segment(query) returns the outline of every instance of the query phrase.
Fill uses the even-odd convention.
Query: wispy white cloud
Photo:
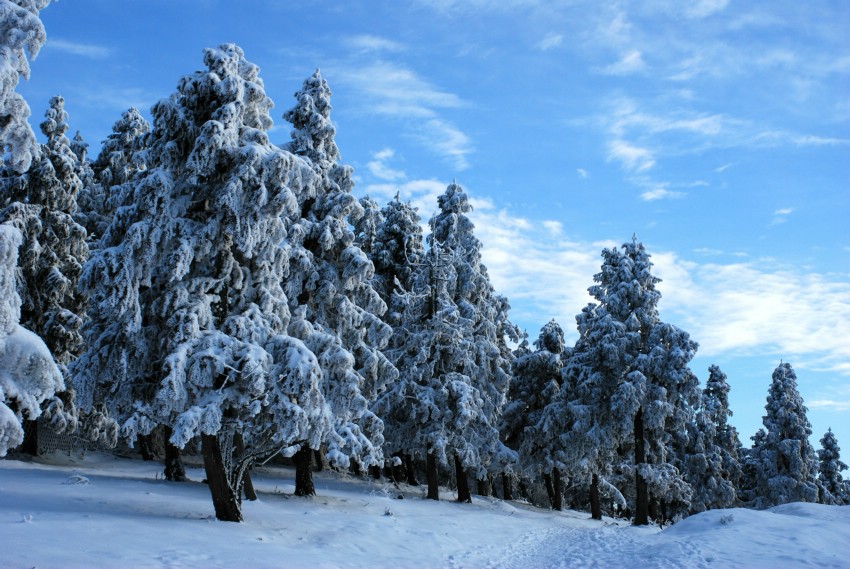
[[[582,168],[578,168],[580,169],[577,169],[577,173],[581,178],[585,179],[589,177],[590,173],[586,170]]]
[[[636,146],[631,143],[621,139],[616,139],[609,142],[608,153],[609,160],[616,160],[623,164],[628,170],[632,170],[638,172],[643,172],[652,168],[655,164],[655,159],[651,150]]]
[[[450,162],[458,171],[468,168],[467,156],[473,151],[470,137],[441,115],[443,111],[465,107],[467,103],[457,95],[434,86],[407,67],[393,63],[380,61],[361,66],[348,64],[332,71],[338,80],[346,84],[357,92],[362,112],[388,117],[409,125],[407,130],[410,136],[417,139],[430,151]]]
[[[551,235],[556,236],[561,235],[563,231],[563,225],[561,222],[552,220],[547,220],[542,222],[543,227],[547,229]]]
[[[387,165],[387,161],[394,157],[394,152],[391,148],[386,148],[374,154],[373,159],[367,163],[367,167],[372,176],[380,180],[391,181],[403,180],[406,176],[403,171],[391,168]]]
[[[349,48],[364,52],[401,52],[406,50],[404,45],[393,40],[377,36],[367,34],[352,36],[343,41]]]
[[[792,208],[782,208],[775,211],[774,210],[774,215],[779,216],[786,216],[792,213],[795,210]]]
[[[641,199],[645,201],[655,201],[664,199],[679,198],[683,197],[685,193],[670,190],[664,187],[658,187],[646,191],[641,194]]]
[[[561,34],[549,33],[541,40],[534,46],[541,51],[547,51],[561,45],[563,41],[563,35]]]
[[[616,62],[598,69],[599,72],[606,75],[612,75],[619,76],[637,73],[645,71],[648,67],[644,60],[641,52],[637,50],[632,50],[622,56],[622,58]]]
[[[112,49],[104,46],[69,41],[57,38],[51,38],[49,37],[45,45],[45,49],[60,51],[68,54],[95,59],[101,59],[109,57],[112,53]]]
[[[774,211],[773,214],[773,218],[770,225],[778,225],[787,222],[789,215],[794,212],[794,208],[782,208]]]

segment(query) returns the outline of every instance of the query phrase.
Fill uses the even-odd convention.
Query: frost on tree
[[[813,431],[806,415],[807,409],[797,388],[797,378],[792,366],[783,362],[774,370],[765,407],[766,413],[763,419],[765,434],[763,442],[753,449],[753,459],[757,464],[753,506],[762,509],[790,502],[816,502],[818,498],[817,479],[817,460],[814,449],[808,440]]]
[[[682,466],[687,479],[693,490],[690,507],[691,513],[698,513],[710,509],[730,508],[737,506],[737,488],[742,473],[738,455],[740,444],[736,430],[727,420],[733,415],[729,407],[728,394],[730,389],[726,375],[715,364],[709,367],[709,375],[694,422],[689,427],[689,436],[687,446],[682,459]]]
[[[519,451],[521,470],[532,477],[544,475],[551,506],[557,510],[562,510],[560,484],[553,485],[553,479],[560,482],[560,473],[566,466],[554,458],[554,449],[561,447],[558,443],[550,444],[552,438],[557,439],[559,434],[549,428],[545,421],[540,421],[547,406],[559,393],[563,381],[562,370],[569,352],[566,348],[563,330],[553,319],[541,329],[538,339],[534,342],[535,350],[517,356],[512,365],[512,377],[505,407],[500,422],[502,437],[508,447]]]
[[[29,78],[30,70],[27,54],[34,59],[46,41],[46,34],[39,17],[39,11],[47,6],[50,0],[0,0],[0,73],[0,145],[5,156],[0,159],[0,164],[9,166],[12,172],[20,174],[29,169],[31,162],[38,152],[35,136],[28,122],[30,110],[25,100],[15,91],[20,77]]]
[[[112,225],[103,243],[86,266],[83,283],[92,297],[88,335],[90,348],[74,368],[84,406],[103,401],[122,425],[122,434],[131,442],[160,423],[173,429],[169,441],[179,447],[201,438],[207,476],[218,519],[233,521],[242,520],[240,498],[245,475],[253,461],[279,451],[289,455],[302,448],[318,449],[330,428],[330,418],[321,389],[325,377],[317,357],[326,357],[287,332],[292,317],[282,284],[300,276],[301,267],[286,244],[297,228],[286,221],[298,215],[300,194],[313,192],[315,175],[307,162],[269,143],[271,100],[266,96],[258,67],[246,60],[240,47],[229,44],[203,51],[206,69],[182,78],[174,95],[157,103],[152,110],[154,121],[144,159],[147,169],[138,176],[133,201]],[[119,223],[128,228],[124,233],[111,231]]]
[[[602,271],[593,277],[596,284],[587,289],[596,302],[587,306],[577,318],[580,338],[570,360],[569,389],[564,393],[576,395],[565,406],[578,421],[575,431],[588,462],[600,475],[609,460],[619,461],[623,450],[630,447],[632,458],[624,467],[634,476],[635,524],[648,524],[651,506],[657,516],[665,516],[665,507],[688,503],[690,488],[673,463],[673,448],[682,443],[699,397],[698,380],[688,367],[697,347],[686,332],[660,320],[657,305],[661,295],[656,286],[661,280],[652,275],[650,257],[641,243],[635,239],[618,249],[604,249]],[[571,460],[581,464],[580,455]]]
[[[495,294],[481,259],[481,245],[473,233],[474,226],[465,214],[472,208],[461,186],[451,184],[439,199],[439,212],[431,219],[430,251],[413,273],[411,288],[393,348],[394,360],[402,374],[392,393],[393,399],[387,399],[382,406],[395,412],[393,441],[404,441],[401,451],[428,460],[429,497],[437,499],[436,468],[438,463],[447,466],[454,465],[459,483],[465,483],[466,472],[472,470],[478,479],[486,478],[489,473],[503,471],[517,456],[500,441],[497,428],[509,382],[510,358],[503,353],[499,335],[513,330],[507,318],[507,301]],[[469,500],[468,489],[459,488],[459,500]]]
[[[150,125],[137,108],[129,108],[113,126],[113,131],[104,142],[100,152],[92,166],[94,181],[90,184],[84,184],[84,189],[78,201],[80,210],[78,217],[86,228],[93,246],[104,236],[116,214],[125,212],[127,207],[132,203],[135,187],[134,183],[137,173],[145,169],[141,151],[144,145],[145,136],[150,130]],[[113,231],[120,232],[127,229],[123,224],[115,224]]]
[[[819,502],[827,504],[842,505],[850,505],[850,488],[847,481],[843,479],[841,472],[848,468],[847,464],[840,460],[840,448],[836,438],[830,428],[820,440],[821,448],[817,451],[819,464],[818,484],[820,492]]]
[[[34,420],[40,416],[43,406],[52,400],[57,392],[63,391],[65,387],[62,375],[43,341],[35,334],[20,326],[20,299],[16,291],[15,275],[18,248],[22,241],[21,233],[10,225],[0,224],[0,457],[5,456],[8,450],[21,444],[24,435],[22,424],[24,420]]]
[[[13,202],[0,212],[0,221],[14,225],[24,236],[19,255],[19,291],[22,299],[21,324],[42,337],[62,370],[81,353],[83,346],[82,329],[86,299],[77,287],[83,266],[88,257],[85,229],[74,220],[77,209],[76,197],[82,186],[78,173],[80,166],[67,135],[68,118],[61,95],[51,98],[41,129],[47,140],[23,177],[25,193],[21,201]],[[59,431],[76,428],[77,412],[74,403],[74,391],[70,388],[45,406],[45,415],[51,422],[53,428]]]
[[[291,334],[303,341],[316,356],[322,369],[322,390],[333,414],[334,428],[326,437],[327,457],[335,466],[346,467],[353,462],[358,468],[383,465],[383,423],[370,407],[372,403],[397,376],[397,371],[382,352],[388,343],[393,331],[381,318],[387,307],[371,284],[374,266],[356,241],[353,229],[364,215],[364,209],[353,195],[353,169],[340,163],[340,155],[334,139],[335,129],[331,119],[330,88],[317,70],[295,95],[297,104],[283,115],[294,127],[288,149],[309,161],[317,180],[298,196],[298,212],[284,246],[290,252],[292,269],[284,284],[293,314],[289,329]],[[295,458],[299,473],[295,493],[314,494],[309,475],[310,453],[303,452]]]

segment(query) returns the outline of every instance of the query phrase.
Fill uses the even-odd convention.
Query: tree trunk
[[[503,499],[507,501],[513,501],[512,480],[509,474],[503,472],[502,479]]]
[[[491,486],[489,479],[478,479],[477,482],[477,491],[478,495],[486,497],[490,497],[492,493]]]
[[[428,488],[427,493],[427,499],[439,500],[439,487],[438,482],[437,461],[433,454],[429,453],[426,459],[426,468],[427,484]]]
[[[555,494],[554,487],[552,481],[551,475],[548,473],[544,473],[544,482],[547,493],[548,499],[549,499],[550,507],[554,508],[555,502]]]
[[[321,449],[316,449],[313,453],[313,457],[315,464],[315,471],[319,472],[323,471],[324,465],[324,461]]]
[[[643,414],[642,408],[637,411],[634,421],[635,463],[636,507],[635,512],[634,525],[648,525],[649,521],[648,512],[648,488],[645,480],[639,471],[640,467],[646,462],[645,448]]]
[[[221,521],[243,522],[240,500],[240,489],[231,487],[228,481],[228,477],[222,457],[220,444],[217,436],[202,434],[202,451],[208,486],[211,493],[217,519]]]
[[[404,466],[406,477],[407,483],[413,486],[418,486],[419,483],[416,477],[416,473],[412,456],[409,454],[404,454]]]
[[[600,504],[599,485],[599,480],[598,476],[595,472],[592,476],[592,481],[590,489],[590,500],[592,519],[601,520],[602,516]]]
[[[457,490],[458,494],[457,501],[464,503],[472,503],[470,487],[467,475],[458,456],[456,454],[454,458],[457,483]]]
[[[382,470],[380,466],[374,465],[369,467],[369,475],[376,480],[381,480],[382,476]]]
[[[146,435],[139,434],[137,437],[136,444],[141,455],[144,461],[153,461],[155,457],[153,452],[152,437],[150,434]]]
[[[165,452],[165,464],[164,475],[167,480],[181,482],[187,480],[185,468],[181,456],[181,450],[170,442],[170,438],[173,430],[169,427],[165,427],[163,433]]]
[[[19,451],[32,456],[38,456],[38,421],[36,420],[24,419],[23,424],[24,437],[19,449]]]
[[[312,496],[316,494],[312,476],[312,462],[313,450],[308,447],[304,446],[292,457],[296,467],[295,488],[295,495],[300,496]]]
[[[562,511],[563,509],[561,475],[559,469],[553,467],[553,474],[552,472],[553,482],[553,490],[554,496],[553,505],[553,509],[557,511]]]
[[[242,482],[245,498],[250,501],[255,501],[258,499],[251,479],[251,470],[249,467],[244,473]],[[243,438],[241,433],[234,433],[235,456],[240,459],[245,455],[245,447]]]

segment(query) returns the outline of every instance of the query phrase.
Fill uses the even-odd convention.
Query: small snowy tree
[[[13,172],[20,174],[28,170],[33,159],[38,154],[38,146],[33,132],[28,122],[30,110],[25,100],[15,91],[20,77],[29,78],[30,70],[27,54],[32,58],[36,57],[46,40],[46,34],[39,17],[39,11],[48,6],[50,0],[0,0],[0,64],[0,146],[3,154],[8,153],[8,157],[0,158],[3,162],[7,161]]]
[[[77,208],[76,197],[82,186],[78,173],[80,164],[66,135],[68,117],[61,95],[51,99],[40,129],[48,139],[24,176],[26,195],[24,202],[13,202],[0,213],[0,221],[16,226],[25,237],[21,248],[19,290],[22,298],[21,324],[42,337],[62,370],[81,353],[83,346],[81,330],[85,311],[85,296],[77,289],[82,267],[88,257],[85,229],[73,219]],[[74,403],[74,393],[70,387],[45,407],[45,415],[57,431],[76,428],[78,416]],[[38,442],[34,440],[27,444],[31,452],[36,452]]]
[[[840,458],[840,449],[836,437],[829,428],[820,441],[822,448],[817,451],[819,463],[818,483],[821,491],[820,502],[826,504],[845,505],[850,504],[850,489],[847,482],[843,478],[841,472],[849,468]]]
[[[299,215],[294,221],[285,244],[298,270],[287,276],[285,286],[293,316],[288,331],[316,354],[323,373],[322,389],[333,415],[334,427],[325,440],[329,460],[336,466],[347,467],[352,463],[360,468],[383,465],[383,423],[371,408],[373,402],[397,376],[398,372],[382,352],[392,335],[392,330],[381,318],[387,306],[371,285],[374,267],[357,243],[352,228],[365,213],[353,194],[353,168],[340,163],[340,155],[334,139],[335,130],[331,117],[331,91],[318,69],[295,95],[298,103],[283,116],[294,128],[288,149],[309,161],[318,180],[298,196]],[[311,453],[305,446],[296,456],[296,494],[314,494],[310,468]]]
[[[95,180],[88,184],[84,183],[81,195],[78,201],[80,210],[78,217],[89,233],[91,246],[96,247],[106,231],[119,208],[129,206],[133,199],[135,174],[145,169],[139,151],[143,149],[144,137],[150,130],[150,125],[136,108],[129,108],[113,126],[113,131],[104,142],[100,152],[92,166]],[[115,231],[126,230],[125,227],[116,226]]]
[[[766,435],[763,442],[752,450],[759,468],[756,473],[756,481],[754,506],[759,509],[796,501],[816,502],[818,497],[817,481],[817,460],[814,449],[808,440],[813,431],[806,415],[807,409],[797,388],[796,374],[789,363],[781,363],[774,371],[767,398],[763,420]]]
[[[512,363],[512,377],[500,425],[502,437],[508,447],[518,451],[522,470],[534,477],[543,474],[552,507],[557,510],[562,510],[560,485],[552,482],[560,482],[560,472],[564,468],[551,454],[552,447],[547,444],[549,439],[545,426],[540,429],[539,424],[547,406],[559,393],[563,381],[562,372],[568,352],[565,347],[563,329],[553,320],[543,326],[534,345],[536,350],[520,355]]]
[[[394,345],[394,361],[403,373],[393,393],[395,399],[383,402],[383,407],[394,411],[399,421],[394,440],[406,442],[403,452],[426,458],[428,474],[428,498],[438,499],[437,465],[454,466],[458,482],[458,500],[469,501],[471,497],[466,479],[466,470],[473,469],[477,478],[485,479],[491,471],[500,471],[517,456],[499,440],[498,425],[508,386],[510,362],[498,337],[511,328],[507,319],[507,303],[495,294],[481,259],[481,245],[473,233],[474,226],[465,214],[472,209],[461,186],[452,183],[439,199],[440,210],[431,221],[430,251],[414,271],[411,288]]]
[[[330,417],[320,388],[324,376],[316,356],[324,357],[287,332],[290,322],[289,302],[281,286],[288,278],[300,278],[286,248],[281,246],[290,236],[285,220],[297,215],[299,194],[312,187],[315,176],[306,162],[270,144],[266,130],[273,124],[268,112],[273,104],[264,91],[258,67],[246,60],[240,47],[229,43],[203,52],[207,69],[182,78],[177,93],[153,106],[154,126],[145,159],[148,168],[138,178],[133,202],[123,216],[114,220],[101,247],[86,268],[84,284],[92,292],[90,348],[75,367],[86,405],[102,400],[122,423],[122,434],[130,441],[161,424],[171,427],[170,441],[180,448],[200,437],[207,477],[218,519],[241,521],[240,497],[245,474],[255,460],[279,451],[290,455],[300,448],[317,449],[330,428]],[[118,223],[127,228],[125,233],[111,231]]]
[[[17,264],[17,250],[22,241],[21,233],[11,226],[0,224],[0,457],[5,456],[8,450],[21,444],[24,435],[22,424],[24,420],[35,420],[42,413],[42,407],[54,398],[56,393],[63,391],[65,387],[62,375],[55,363],[46,345],[38,336],[19,325],[21,303],[15,287],[15,272]]]
[[[689,439],[683,460],[686,477],[693,489],[690,511],[696,513],[710,509],[735,507],[737,501],[737,487],[742,473],[737,452],[740,445],[736,431],[727,421],[732,414],[728,401],[729,386],[726,375],[715,364],[709,367],[709,375],[694,422],[689,427]]]

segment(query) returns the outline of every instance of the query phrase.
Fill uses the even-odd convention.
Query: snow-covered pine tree
[[[61,95],[51,98],[41,129],[47,140],[24,177],[26,193],[25,202],[13,202],[0,213],[0,221],[13,225],[22,232],[24,239],[21,249],[19,291],[22,299],[21,324],[43,338],[64,374],[67,365],[81,353],[83,346],[81,330],[85,313],[85,296],[77,289],[82,267],[89,255],[85,229],[76,222],[73,217],[77,209],[76,197],[83,184],[77,174],[81,167],[66,135],[68,117]],[[44,410],[54,429],[60,432],[67,428],[76,429],[78,416],[74,403],[74,393],[68,381],[68,389],[53,399]],[[27,444],[28,452],[37,452],[37,442],[33,437]]]
[[[579,431],[586,429],[591,438],[579,446],[588,450],[591,465],[600,473],[601,465],[625,446],[633,443],[633,468],[635,483],[635,525],[648,524],[651,507],[674,502],[687,503],[691,489],[671,462],[674,437],[683,437],[699,399],[699,381],[687,366],[698,348],[685,331],[660,320],[657,307],[661,294],[655,287],[661,280],[651,274],[650,256],[635,237],[632,242],[623,244],[622,249],[604,249],[602,271],[594,276],[595,284],[587,290],[598,301],[587,306],[577,318],[580,336],[571,364],[580,368],[569,372],[569,392],[579,394],[570,411],[580,420]],[[658,501],[651,504],[650,493]]]
[[[38,12],[48,6],[50,0],[0,0],[0,67],[0,154],[8,154],[8,158],[0,157],[0,165],[9,166],[12,172],[21,174],[27,171],[38,152],[38,145],[28,121],[30,110],[25,100],[15,90],[21,77],[28,79],[30,72],[27,51],[30,58],[35,58],[46,40],[46,34]]]
[[[174,429],[169,440],[179,448],[200,437],[207,477],[218,519],[241,521],[240,497],[245,473],[256,459],[280,451],[289,454],[303,447],[317,449],[330,428],[330,416],[321,392],[322,370],[313,352],[300,340],[287,334],[290,318],[289,303],[281,285],[289,278],[302,278],[283,244],[289,237],[285,220],[298,215],[298,195],[313,186],[315,176],[308,163],[272,145],[267,136],[273,102],[266,96],[258,67],[246,60],[240,47],[227,44],[203,51],[206,69],[180,79],[177,93],[153,106],[154,125],[145,159],[148,168],[138,177],[134,199],[122,218],[112,222],[129,228],[121,237],[109,228],[115,243],[104,243],[86,266],[84,284],[92,293],[89,349],[75,366],[82,399],[87,407],[101,400],[122,423],[122,434],[131,442],[161,423]]]
[[[78,201],[80,210],[78,217],[89,233],[91,247],[95,248],[104,236],[119,208],[130,205],[135,187],[134,182],[136,174],[144,168],[141,152],[144,144],[144,137],[150,130],[150,125],[137,108],[131,107],[113,125],[113,131],[103,143],[101,150],[92,166],[95,179],[94,183],[84,184],[84,188]],[[116,225],[114,231],[123,232],[126,227]]]
[[[741,468],[738,455],[740,444],[735,428],[728,423],[728,418],[732,416],[728,400],[729,387],[726,374],[722,372],[718,366],[712,364],[709,368],[709,375],[694,422],[689,425],[689,439],[683,459],[683,466],[686,477],[693,490],[690,508],[691,513],[698,513],[710,509],[729,508],[737,505],[737,488],[741,475]]]
[[[542,327],[534,345],[536,349],[518,356],[512,363],[512,377],[500,423],[501,436],[507,446],[517,451],[520,458],[519,468],[533,478],[544,476],[551,506],[558,511],[562,509],[561,498],[560,477],[563,466],[553,459],[551,449],[546,443],[549,434],[541,424],[540,420],[547,406],[558,395],[563,381],[562,370],[569,353],[565,346],[563,330],[554,319]]]
[[[369,196],[365,196],[359,200],[363,213],[359,218],[354,221],[355,242],[366,255],[371,259],[377,236],[378,228],[383,222],[382,211],[379,204]]]
[[[472,468],[478,479],[486,478],[490,472],[503,471],[507,464],[516,460],[516,455],[499,440],[497,427],[508,386],[510,361],[503,352],[498,336],[509,329],[506,301],[495,294],[481,259],[481,245],[473,233],[474,226],[465,214],[472,208],[461,186],[452,183],[439,199],[439,211],[431,220],[432,233],[428,237],[430,249],[425,259],[416,268],[394,347],[394,359],[403,373],[394,392],[399,429],[392,439],[407,442],[403,452],[425,458],[428,472],[428,498],[438,499],[437,465],[454,466],[458,482],[458,500],[465,501],[472,499],[465,475]]]
[[[57,393],[65,389],[63,378],[47,347],[40,337],[19,325],[21,301],[16,289],[17,250],[23,240],[20,231],[8,225],[0,224],[0,457],[5,456],[9,450],[22,443],[24,436],[22,425],[25,420],[36,420],[42,412],[42,407],[50,402]]]
[[[845,505],[850,505],[850,495],[847,481],[843,479],[841,472],[848,468],[847,464],[840,460],[840,448],[836,438],[830,428],[820,440],[821,448],[817,451],[819,464],[818,485],[821,492],[819,501],[826,504]]]
[[[806,415],[807,409],[797,388],[797,376],[789,363],[781,363],[774,371],[765,406],[766,412],[763,421],[766,435],[763,443],[753,449],[755,459],[759,467],[756,473],[756,485],[754,493],[754,507],[762,509],[790,502],[816,502],[818,498],[817,479],[817,460],[814,449],[809,441],[812,430]]]
[[[318,180],[298,196],[300,219],[294,222],[285,245],[293,259],[289,264],[298,268],[288,275],[284,284],[293,316],[289,331],[315,353],[322,369],[322,388],[333,415],[334,427],[324,442],[327,447],[327,457],[335,466],[346,467],[352,464],[359,468],[383,465],[383,422],[371,409],[371,404],[397,376],[398,372],[382,352],[392,335],[392,329],[380,319],[387,306],[371,285],[374,266],[356,242],[352,227],[363,215],[363,209],[353,194],[353,168],[340,163],[340,155],[334,139],[335,130],[331,117],[331,91],[318,69],[295,95],[297,104],[283,115],[294,126],[289,150],[308,159]],[[312,453],[305,447],[296,456],[296,495],[315,494],[310,467]]]

